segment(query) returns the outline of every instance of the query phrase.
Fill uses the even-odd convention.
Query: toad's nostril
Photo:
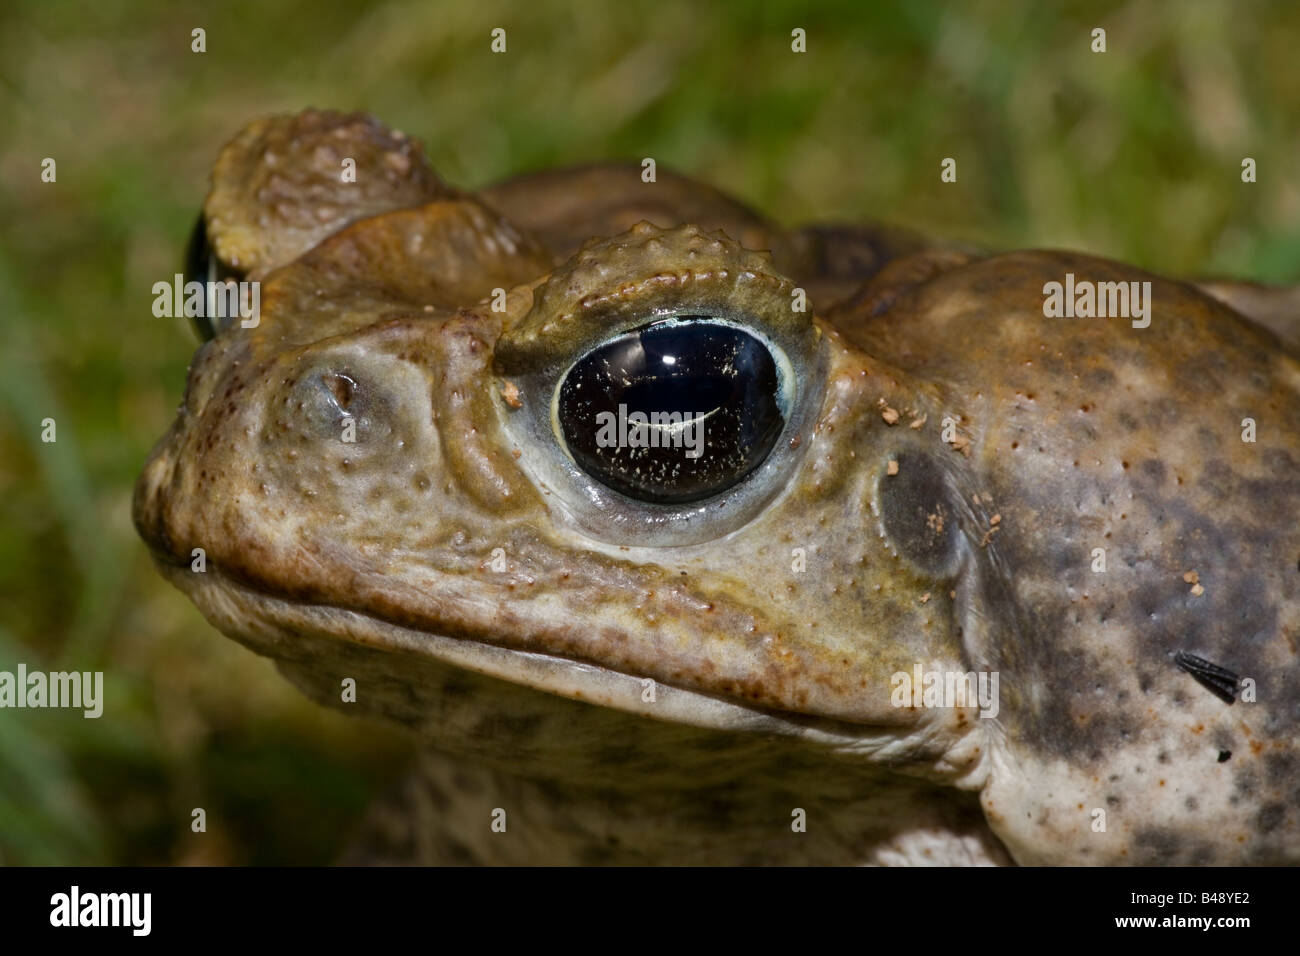
[[[327,372],[321,376],[323,382],[330,390],[339,408],[344,411],[349,410],[357,391],[357,384],[355,380],[343,373]]]
[[[287,386],[280,400],[272,403],[276,410],[278,426],[300,435],[305,440],[342,440],[347,443],[360,443],[378,420],[386,420],[382,400],[369,389],[365,380],[346,365],[335,366],[331,363],[323,367],[319,365],[285,382]]]

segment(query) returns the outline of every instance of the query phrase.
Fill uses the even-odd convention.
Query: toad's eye
[[[737,484],[765,460],[780,435],[788,412],[787,375],[766,342],[745,329],[704,316],[682,316],[645,325],[617,336],[582,356],[561,379],[554,403],[554,422],[571,458],[589,476],[625,495],[644,502],[675,504],[711,497]]]
[[[229,279],[241,279],[240,275],[223,266],[210,246],[204,216],[200,214],[188,242],[185,255],[185,283],[196,282],[203,284],[205,292],[199,312],[190,317],[196,333],[202,341],[209,341],[227,328],[233,322],[228,308],[224,314],[217,301],[219,285]]]

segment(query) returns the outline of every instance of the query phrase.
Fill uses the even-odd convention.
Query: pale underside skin
[[[226,330],[197,354],[177,422],[155,451],[137,487],[135,520],[166,574],[220,630],[272,659],[314,699],[408,724],[428,738],[431,752],[393,803],[377,808],[350,860],[371,862],[972,864],[1283,863],[1300,859],[1300,679],[1296,667],[1300,565],[1300,367],[1286,294],[1217,282],[1208,292],[1085,255],[1029,252],[986,258],[879,227],[780,229],[716,191],[664,172],[646,185],[638,167],[594,167],[529,176],[467,197],[438,182],[414,142],[365,119],[312,112],[254,123],[221,154],[204,216],[222,269],[263,281],[260,325]],[[609,336],[663,314],[710,314],[748,326],[787,355],[797,381],[785,431],[760,469],[703,506],[649,506],[609,491],[575,468],[550,429],[556,375]],[[1151,282],[1151,326],[1137,329],[1125,318],[1045,318],[1043,287],[1069,273],[1092,282]],[[999,674],[999,708],[895,706],[893,675],[915,669]],[[1181,650],[1253,680],[1252,694],[1227,705],[1173,662]],[[341,156],[357,158],[359,190],[336,182]],[[339,702],[343,679],[356,680],[356,704]],[[356,443],[338,440],[343,417],[355,422]],[[190,569],[194,547],[206,550],[205,572]],[[1255,442],[1240,440],[1246,417],[1258,424]]]

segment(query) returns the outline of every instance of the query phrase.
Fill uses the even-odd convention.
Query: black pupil
[[[219,282],[231,279],[240,280],[242,276],[226,268],[217,260],[209,243],[204,217],[200,214],[188,241],[185,254],[184,278],[187,286],[191,282],[208,283]],[[198,338],[206,342],[219,334],[228,323],[227,319],[206,315],[206,306],[197,314],[190,317]]]
[[[624,334],[586,354],[566,375],[559,392],[559,419],[570,454],[584,471],[609,487],[638,500],[661,503],[685,503],[710,497],[736,484],[765,460],[785,424],[777,399],[778,377],[773,356],[761,340],[741,329],[693,316],[648,325]]]
[[[209,274],[212,253],[208,243],[204,217],[200,214],[188,242],[185,255],[185,281],[207,282],[210,278]],[[215,337],[216,331],[209,318],[204,315],[190,317],[196,332],[203,341],[207,341]]]

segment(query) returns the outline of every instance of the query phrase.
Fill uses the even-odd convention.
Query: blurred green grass
[[[151,317],[151,283],[174,272],[217,148],[252,116],[312,105],[365,110],[423,139],[440,175],[463,188],[550,164],[646,157],[722,186],[783,221],[880,219],[994,247],[1068,245],[1170,273],[1294,281],[1300,271],[1300,70],[1293,66],[1300,7],[1290,2],[1084,3],[675,3],[281,3],[72,3],[12,0],[0,10],[0,505],[0,664],[106,670],[108,713],[99,722],[53,711],[0,711],[0,860],[11,863],[322,862],[332,858],[368,800],[396,777],[410,743],[395,732],[322,711],[298,697],[268,664],[221,637],[153,571],[129,524],[130,487],[151,445],[168,425],[194,344],[182,322]],[[190,809],[208,809],[208,835],[189,833]],[[939,161],[958,158],[958,184],[939,183]],[[1089,52],[1092,27],[1108,29],[1108,53]],[[1240,183],[1242,157],[1258,160],[1259,182]],[[508,53],[489,53],[489,32],[507,29]],[[42,418],[58,420],[58,443],[39,442]],[[40,183],[40,160],[57,159],[58,183]],[[792,28],[807,30],[808,53],[790,53]],[[190,30],[207,30],[207,53],[190,53]]]

